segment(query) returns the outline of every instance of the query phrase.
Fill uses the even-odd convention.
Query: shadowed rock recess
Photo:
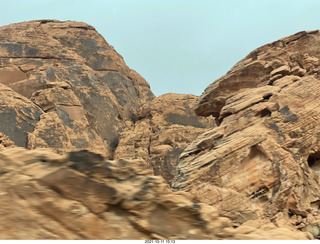
[[[317,31],[299,33],[259,48],[238,63],[225,75],[209,86],[200,97],[183,94],[167,94],[155,97],[143,77],[126,65],[123,59],[92,26],[75,21],[37,20],[0,27],[0,239],[213,239],[318,239],[320,234],[320,162],[320,114],[318,97],[320,64],[320,35]]]

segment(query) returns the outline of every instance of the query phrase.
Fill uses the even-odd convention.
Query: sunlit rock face
[[[266,218],[274,219],[277,214],[282,212],[287,216],[300,216],[300,222],[310,216],[318,216],[320,203],[319,169],[320,149],[320,109],[319,105],[320,101],[320,34],[317,30],[310,32],[301,32],[261,47],[253,51],[245,58],[236,64],[227,74],[208,86],[198,101],[195,111],[199,116],[206,116],[213,115],[217,122],[217,127],[203,134],[190,144],[181,155],[172,185],[177,190],[184,190],[192,193],[195,201],[202,202],[218,207],[224,215],[229,217],[236,223],[240,224],[249,219]]]

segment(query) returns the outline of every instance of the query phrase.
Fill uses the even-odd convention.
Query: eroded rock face
[[[311,234],[294,230],[287,225],[280,228],[269,222],[264,221],[248,222],[237,228],[233,228],[230,219],[220,216],[216,208],[203,203],[195,204],[186,198],[187,193],[179,192],[172,192],[167,186],[162,177],[153,175],[147,164],[144,160],[107,160],[100,155],[87,151],[76,151],[63,155],[59,155],[47,149],[29,150],[17,147],[0,151],[0,198],[1,202],[0,215],[0,239],[125,239],[264,239],[313,239]]]
[[[301,220],[313,216],[318,216],[320,199],[319,173],[320,145],[319,137],[320,127],[319,93],[320,87],[320,34],[317,30],[313,32],[302,32],[261,47],[251,53],[237,64],[224,76],[208,87],[202,95],[196,108],[196,113],[203,116],[214,115],[219,126],[203,134],[190,144],[181,155],[177,168],[176,175],[172,185],[175,189],[188,191],[194,196],[194,200],[216,206],[221,210],[223,215],[232,218],[233,222],[239,224],[251,219],[264,218],[272,219],[279,213],[283,212],[287,217],[294,216],[300,216]]]
[[[215,125],[213,118],[203,118],[199,117],[194,113],[193,108],[196,104],[198,97],[193,95],[173,94],[166,94],[156,98],[150,102],[143,104],[138,111],[139,120],[133,125],[123,131],[120,135],[119,145],[115,152],[115,158],[127,158],[131,159],[138,158],[142,158],[148,162],[151,168],[153,168],[155,175],[161,175],[170,184],[173,178],[177,162],[180,155],[187,146],[201,134],[208,130],[208,128],[213,128]]]
[[[113,152],[118,143],[119,132],[128,125],[132,124],[137,118],[136,110],[141,104],[154,98],[148,83],[136,72],[128,68],[120,55],[96,31],[93,27],[83,23],[69,21],[63,22],[52,20],[41,20],[27,22],[0,27],[0,80],[2,96],[1,106],[5,107],[0,113],[0,119],[7,122],[1,124],[0,132],[6,135],[17,145],[29,148],[48,147],[53,148],[59,152],[75,149],[87,148],[95,151],[104,151],[106,155],[112,157]],[[25,110],[33,109],[35,111],[21,111],[17,108],[9,108],[13,111],[8,111],[8,98],[13,106],[21,107],[22,101],[29,104],[23,105]],[[12,99],[4,96],[4,89],[7,97],[10,92]],[[25,113],[24,117],[19,114]]]

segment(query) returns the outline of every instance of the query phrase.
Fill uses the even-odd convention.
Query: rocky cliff
[[[320,69],[320,34],[317,30],[311,32],[302,32],[261,47],[236,64],[228,73],[209,86],[201,96],[195,110],[198,115],[204,116],[213,115],[216,119],[218,126],[201,135],[187,147],[180,157],[173,185],[175,189],[190,192],[194,201],[207,203],[220,209],[222,214],[231,218],[235,224],[241,224],[249,219],[266,218],[271,219],[276,223],[278,217],[288,217],[302,230],[309,220],[315,225],[319,226],[320,220],[319,206],[320,202],[319,169],[320,149],[319,132],[320,126],[319,121],[320,117],[318,89],[320,90],[319,75]]]
[[[0,197],[2,206],[0,212],[0,239],[312,239],[320,236],[320,201],[319,174],[320,144],[318,139],[320,114],[317,93],[320,68],[320,32],[302,32],[259,48],[238,63],[225,75],[209,86],[200,97],[182,94],[166,94],[155,98],[148,83],[136,72],[127,67],[123,59],[92,26],[74,21],[37,20],[0,27]]]

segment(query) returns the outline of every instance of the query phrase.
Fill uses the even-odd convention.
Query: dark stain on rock
[[[286,106],[280,109],[280,113],[283,115],[287,115],[291,114],[291,112],[288,106]]]
[[[285,123],[292,122],[296,122],[298,120],[298,116],[290,111],[289,107],[286,104],[286,106],[280,109],[280,113],[283,115],[288,115],[284,118],[283,122]]]
[[[284,123],[293,122],[293,123],[297,121],[298,121],[298,116],[295,114],[290,114],[290,115],[286,117],[283,121]]]
[[[276,125],[278,124],[273,123],[275,124],[270,124],[269,128],[270,128],[276,131],[277,132],[279,132],[280,131],[278,126]]]
[[[270,123],[269,128],[270,128],[274,130],[278,133],[278,136],[280,140],[280,143],[283,143],[282,139],[286,140],[285,139],[285,136],[281,131],[277,124],[275,123],[271,124]]]
[[[27,45],[25,45],[24,48],[24,52],[26,57],[37,57],[38,55],[39,50],[34,47],[30,47]]]
[[[42,113],[40,110],[30,107],[21,107],[17,110],[9,108],[10,107],[0,106],[0,131],[7,136],[18,146],[23,147],[27,147],[28,139],[28,133],[33,131],[36,124],[39,120]]]
[[[64,124],[70,128],[74,127],[72,125],[73,120],[70,119],[69,114],[62,109],[58,108],[56,110],[57,114],[59,117],[64,123]]]
[[[12,57],[22,57],[22,50],[23,50],[21,45],[12,43],[2,43],[1,45],[0,43],[0,47],[2,47],[7,50],[9,56]]]
[[[46,78],[51,81],[55,81],[56,80],[55,69],[51,68],[49,68],[46,72]]]

